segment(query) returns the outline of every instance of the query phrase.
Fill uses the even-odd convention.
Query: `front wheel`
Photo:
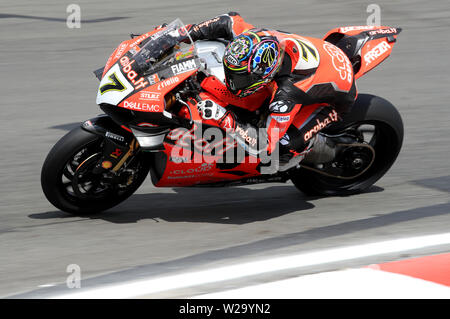
[[[395,161],[400,151],[403,140],[403,123],[400,115],[396,108],[388,101],[377,96],[366,94],[360,94],[352,108],[351,112],[344,116],[343,121],[326,130],[326,134],[337,136],[356,136],[358,144],[367,146],[365,150],[369,149],[374,153],[369,166],[360,174],[355,174],[354,178],[335,177],[325,173],[318,169],[312,169],[308,167],[301,167],[290,172],[291,180],[298,189],[309,195],[349,195],[359,193],[370,187],[386,173]],[[358,160],[364,159],[364,155],[358,154]],[[336,167],[343,163],[330,163]]]
[[[86,214],[99,212],[115,206],[133,194],[143,182],[148,174],[149,168],[146,157],[142,152],[137,154],[127,163],[126,167],[113,176],[106,174],[94,174],[93,170],[97,162],[101,157],[104,144],[104,138],[88,132],[79,127],[69,132],[56,143],[49,153],[43,165],[41,173],[41,185],[46,198],[57,208],[63,211],[75,214]]]

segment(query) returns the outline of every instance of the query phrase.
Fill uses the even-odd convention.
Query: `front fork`
[[[82,128],[87,131],[97,135],[103,138],[103,146],[101,155],[92,172],[95,174],[112,173],[111,176],[117,176],[124,165],[128,161],[140,151],[140,146],[134,135],[118,125],[107,115],[101,115],[97,117],[86,121],[82,124]]]
[[[104,141],[104,146],[102,154],[93,171],[94,174],[98,174],[103,173],[106,171],[110,171],[116,174],[120,170],[130,157],[134,156],[139,150],[139,144],[135,138],[130,142],[128,146],[124,145],[120,145],[107,138]]]

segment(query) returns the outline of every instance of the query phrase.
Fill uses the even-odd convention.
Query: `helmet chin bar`
[[[246,75],[250,80],[251,85],[238,89],[236,89],[232,79],[229,78],[229,73],[228,75],[226,71],[225,74],[225,79],[226,85],[229,91],[233,94],[239,97],[245,97],[255,93],[265,87],[270,80],[271,79],[265,78],[267,79],[263,80],[258,76],[252,75]]]
[[[254,87],[241,90],[235,93],[231,92],[234,94],[240,97],[245,97],[255,93],[265,87],[267,83],[265,82],[259,85]]]

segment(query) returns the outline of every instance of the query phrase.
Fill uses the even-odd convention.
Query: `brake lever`
[[[190,119],[189,124],[192,125],[194,123],[193,118],[192,111],[189,104],[185,102],[181,99],[181,97],[179,93],[176,93],[175,96],[176,100],[180,102],[182,104],[187,107],[190,117]]]

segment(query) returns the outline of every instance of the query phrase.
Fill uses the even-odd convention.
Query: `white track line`
[[[228,266],[212,269],[138,281],[119,284],[82,291],[58,295],[51,298],[82,298],[86,299],[105,298],[131,298],[159,292],[212,283],[284,270],[361,258],[441,245],[450,244],[450,233],[439,234],[392,240],[313,252],[280,257]]]
[[[193,299],[337,299],[377,299],[381,298],[386,299],[450,299],[450,287],[400,274],[376,270],[368,268],[350,269],[308,275],[241,288],[195,296]]]

